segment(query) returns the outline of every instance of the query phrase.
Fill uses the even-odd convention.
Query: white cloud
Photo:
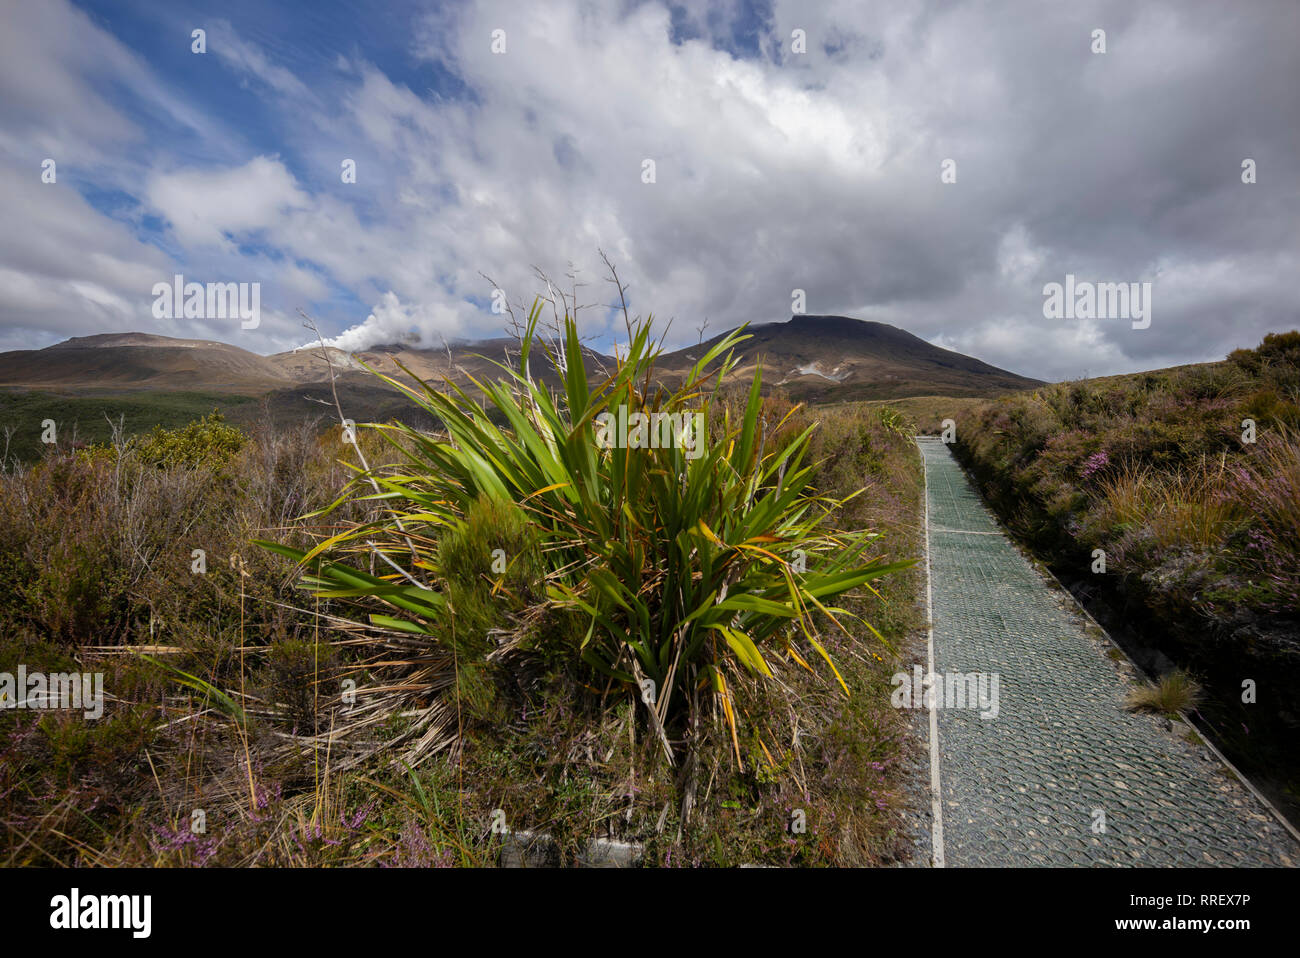
[[[488,297],[487,272],[517,300],[540,289],[534,266],[561,282],[574,263],[589,303],[610,301],[596,248],[613,257],[637,311],[677,317],[670,343],[689,341],[706,315],[711,329],[786,318],[793,288],[807,290],[810,310],[879,318],[1014,370],[1041,376],[1104,372],[1213,355],[1295,320],[1289,283],[1300,247],[1296,198],[1285,191],[1298,156],[1294,92],[1272,77],[1289,57],[1284,14],[1227,14],[1211,3],[1163,4],[1137,12],[1114,0],[1047,8],[1033,18],[995,18],[982,5],[776,1],[760,59],[735,59],[712,41],[746,24],[740,3],[688,2],[684,18],[692,39],[675,46],[667,6],[485,2],[439,6],[408,27],[422,65],[451,73],[471,96],[443,96],[398,82],[392,65],[367,61],[364,47],[318,50],[331,94],[223,21],[209,25],[209,49],[235,81],[265,93],[286,150],[276,157],[177,98],[129,51],[65,3],[24,5],[0,44],[0,79],[22,83],[0,108],[0,173],[24,240],[0,239],[3,288],[12,329],[72,330],[139,306],[138,290],[174,271],[264,281],[265,324],[255,341],[264,352],[302,340],[293,309],[339,295],[365,304],[354,316],[333,312],[322,323],[353,349],[417,329],[424,338],[498,335],[501,318],[466,301]],[[32,143],[100,155],[93,179],[133,191],[169,223],[165,252],[137,238],[145,233],[62,193],[35,194],[12,183],[33,176]],[[1074,274],[1135,281],[1160,269],[1152,329],[1132,332],[1121,324],[1053,326],[1041,317],[1043,276]],[[129,149],[141,126],[98,91],[120,77],[153,109],[194,131],[194,149]],[[1238,154],[1261,158],[1261,184],[1247,189],[1237,179]],[[1105,21],[1110,51],[1100,60],[1087,51],[1090,29]],[[340,184],[339,161],[356,160],[358,183]],[[939,163],[957,160],[958,183],[940,184]],[[793,28],[807,31],[808,53],[790,53]],[[87,46],[105,54],[93,68],[73,55]],[[507,54],[489,50],[495,28],[507,32]],[[604,332],[605,315],[589,310],[587,332]],[[640,181],[644,159],[656,161],[657,183]]]
[[[309,196],[299,188],[294,178],[277,158],[259,156],[239,168],[211,171],[183,170],[155,175],[147,186],[146,195],[149,204],[167,218],[177,238],[188,247],[211,245],[229,248],[233,242],[225,234],[249,235],[281,225],[291,210],[308,208],[311,204]]]
[[[290,71],[273,63],[258,46],[241,38],[228,21],[216,20],[207,27],[207,51],[222,60],[230,67],[246,77],[251,77],[283,96],[295,101],[299,107],[313,100],[314,96],[309,88]]]

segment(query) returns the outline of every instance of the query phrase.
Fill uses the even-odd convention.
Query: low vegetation
[[[146,434],[153,428],[176,429],[217,410],[232,420],[237,415],[251,423],[258,418],[258,401],[250,397],[204,391],[105,392],[100,395],[66,395],[46,390],[0,387],[0,453],[6,461],[15,460],[29,466],[42,457],[51,443],[41,441],[50,435],[45,423],[52,420],[57,426],[52,443],[64,449],[111,443],[115,437],[124,438]]]
[[[1094,548],[1105,550],[1108,573],[1124,578],[1152,606],[1174,619],[1202,618],[1225,623],[1273,615],[1290,621],[1300,607],[1300,334],[1269,335],[1258,350],[1237,351],[1224,363],[1062,384],[999,400],[964,418],[957,432],[957,451],[972,466],[995,502],[1003,504],[1015,525],[1033,541],[1088,568]]]
[[[889,706],[889,677],[917,622],[915,551],[921,473],[905,417],[853,406],[824,415],[774,395],[701,395],[700,383],[670,395],[642,389],[650,342],[640,335],[608,384],[591,391],[577,362],[559,393],[534,386],[523,369],[483,384],[484,408],[454,392],[393,380],[443,426],[430,433],[397,422],[347,435],[336,427],[234,429],[218,417],[83,449],[51,445],[33,466],[11,464],[0,483],[0,566],[16,586],[0,600],[0,670],[103,671],[108,699],[101,719],[65,711],[0,710],[0,864],[298,865],[357,864],[436,866],[495,864],[507,830],[546,831],[568,861],[595,835],[638,841],[648,865],[885,863],[905,859],[910,842],[902,826],[904,717]],[[680,448],[603,450],[593,439],[593,416],[620,403],[650,412],[702,411],[707,438],[694,459]]]

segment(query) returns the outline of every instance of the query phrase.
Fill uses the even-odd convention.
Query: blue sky
[[[521,304],[577,270],[584,332],[596,348],[609,349],[619,333],[598,251],[605,250],[630,286],[633,310],[671,320],[670,345],[693,341],[707,318],[709,331],[788,318],[794,289],[804,290],[809,310],[880,320],[1018,372],[1057,379],[1218,358],[1270,331],[1298,326],[1293,277],[1300,274],[1300,132],[1292,44],[1300,19],[1294,3],[1078,3],[1070,5],[852,2],[514,3],[27,2],[0,0],[0,194],[7,228],[0,240],[0,349],[37,348],[77,335],[130,330],[220,340],[268,354],[306,341],[297,309],[307,310],[338,345],[353,349],[411,334],[426,344],[499,335],[503,322],[487,308],[494,282]],[[1153,282],[1152,325],[1044,318],[1042,287],[1069,274],[1099,282]],[[260,282],[262,324],[153,318],[152,286],[178,273],[191,282]],[[1242,184],[1239,165],[1248,156],[1258,164],[1258,182]],[[205,30],[206,53],[192,53],[192,30]],[[944,160],[955,160],[956,183],[940,182]],[[356,183],[341,181],[342,161],[356,162]],[[56,182],[41,182],[44,160],[56,160]],[[1095,29],[1106,30],[1106,53],[1091,49]]]

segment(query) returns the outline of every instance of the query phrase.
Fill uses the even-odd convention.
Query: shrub
[[[1056,561],[1076,567],[1086,550],[1100,545],[1108,552],[1115,581],[1127,597],[1167,616],[1208,616],[1226,630],[1264,614],[1279,620],[1261,625],[1272,632],[1285,632],[1300,609],[1300,579],[1294,502],[1300,499],[1294,434],[1300,419],[1300,331],[1267,335],[1257,349],[1233,351],[1229,361],[1048,387],[984,404],[958,434],[957,451],[972,467],[1004,518]],[[1244,418],[1257,420],[1258,442],[1244,445],[1240,425]],[[1048,416],[1061,422],[1044,442]]]
[[[1282,397],[1274,387],[1266,387],[1255,392],[1247,399],[1242,409],[1245,416],[1255,419],[1260,426],[1274,425],[1300,426],[1300,406]]]
[[[319,730],[317,726],[318,702],[320,695],[318,684],[322,676],[330,674],[335,658],[335,649],[326,642],[316,642],[284,636],[271,644],[269,654],[273,700],[284,707],[288,723],[302,734],[314,734]]]
[[[247,444],[247,436],[237,428],[226,424],[223,416],[214,410],[211,414],[177,429],[170,430],[157,426],[148,434],[134,441],[134,451],[141,462],[162,467],[190,467],[226,464]]]
[[[1260,346],[1256,351],[1260,358],[1271,363],[1283,363],[1295,366],[1300,366],[1300,331],[1293,330],[1287,332],[1266,334]]]
[[[438,543],[439,567],[447,583],[466,591],[484,591],[494,598],[498,596],[517,608],[533,603],[543,598],[542,580],[544,573],[538,552],[538,539],[523,510],[512,502],[504,501],[484,495],[470,504],[464,519],[442,530]]]

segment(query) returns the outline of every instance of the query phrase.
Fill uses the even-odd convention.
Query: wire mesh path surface
[[[1291,835],[1206,746],[1184,740],[1163,718],[1129,713],[1121,705],[1131,682],[1127,664],[1107,654],[1110,644],[1022,555],[1002,533],[944,442],[919,438],[926,469],[933,672],[939,677],[964,676],[964,681],[949,680],[932,711],[932,787],[936,786],[935,864],[951,866],[1137,866],[1294,865],[1300,854]],[[985,698],[960,693],[979,689],[982,673]]]

